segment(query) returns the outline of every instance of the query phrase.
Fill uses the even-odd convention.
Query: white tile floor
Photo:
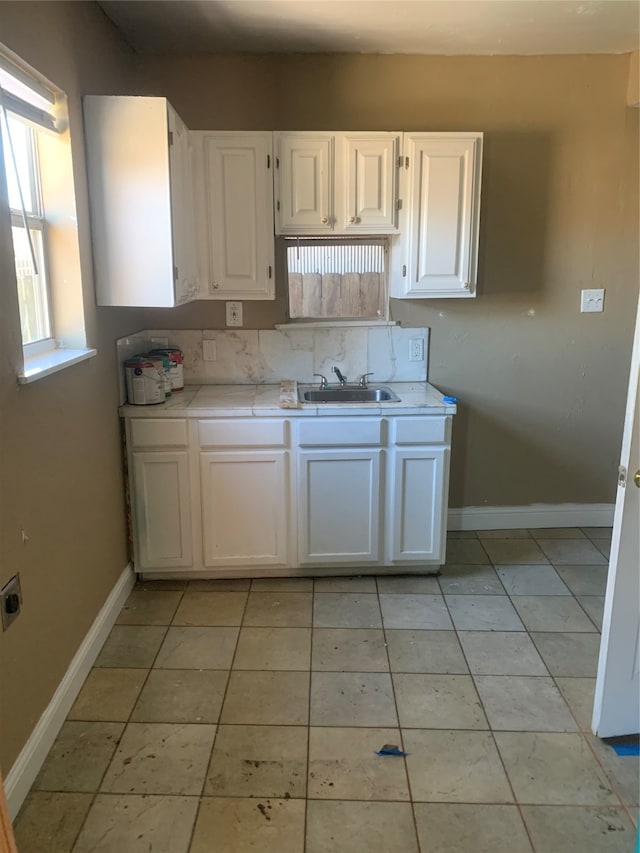
[[[638,804],[638,758],[621,758],[589,732],[610,533],[606,528],[450,534],[447,563],[440,577],[387,577],[179,582],[143,584],[133,592],[85,684],[16,821],[19,853],[452,853],[632,853]],[[403,746],[407,758],[374,754],[385,742]]]

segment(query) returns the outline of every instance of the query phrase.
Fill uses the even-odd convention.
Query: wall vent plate
[[[20,614],[22,605],[22,599],[19,575],[15,575],[0,591],[0,608],[2,619],[2,625],[3,631],[7,630],[12,623]]]

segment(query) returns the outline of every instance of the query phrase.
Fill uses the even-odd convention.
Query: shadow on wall
[[[575,435],[575,449],[570,459],[557,448],[566,447],[566,438],[558,442],[554,425],[533,417],[510,421],[508,408],[502,415],[486,411],[486,403],[467,394],[453,421],[450,485],[450,506],[456,508],[468,506],[524,506],[536,503],[582,503],[581,495],[590,495],[602,490],[602,484],[593,466],[582,464],[589,455],[585,442],[589,440],[583,435]],[[487,446],[494,449],[492,453],[486,453]]]
[[[546,247],[552,148],[550,134],[533,132],[511,133],[490,132],[485,134],[479,245],[478,295],[528,293],[541,292],[544,288]]]

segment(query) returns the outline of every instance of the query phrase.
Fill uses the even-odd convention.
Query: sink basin
[[[366,388],[358,386],[348,386],[344,387],[333,387],[322,389],[315,388],[311,389],[299,388],[299,398],[302,403],[372,403],[386,401],[400,402],[400,398],[390,389],[384,386],[370,386]]]

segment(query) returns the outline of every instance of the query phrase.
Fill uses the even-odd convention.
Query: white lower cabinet
[[[395,448],[390,455],[391,465],[388,500],[389,512],[388,560],[393,561],[432,561],[441,559],[446,528],[446,509],[444,485],[448,477],[448,449],[443,448],[417,449]]]
[[[136,570],[151,574],[207,573],[211,576],[312,573],[314,567],[412,570],[439,566],[444,560],[451,416],[349,416],[342,417],[165,419],[131,418],[127,426],[131,480]]]
[[[350,448],[299,452],[298,458],[298,529],[299,561],[301,565],[345,562],[375,563],[380,560],[381,450],[375,449],[361,450]]]
[[[288,454],[284,451],[250,451],[246,452],[204,452],[200,454],[203,545],[203,562],[205,567],[246,565],[267,566],[287,566],[287,470]]]
[[[187,451],[163,451],[153,452],[140,451],[132,453],[133,495],[137,569],[183,568],[192,566],[192,543],[190,493],[189,460]]]

